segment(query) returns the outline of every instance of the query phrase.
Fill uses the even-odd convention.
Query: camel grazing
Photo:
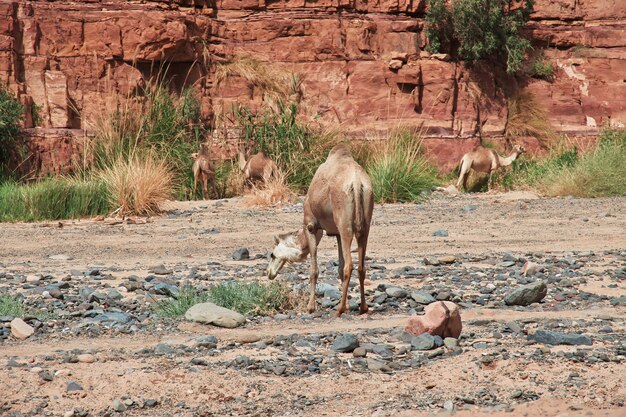
[[[488,173],[489,175],[488,190],[490,186],[493,172],[499,168],[511,165],[525,150],[522,146],[518,145],[514,146],[512,154],[504,158],[498,155],[494,150],[486,148],[480,145],[464,155],[460,162],[459,177],[456,187],[458,188],[462,185],[463,189],[467,189],[466,183],[471,169],[479,172]]]
[[[211,181],[213,191],[216,196],[217,192],[215,181],[216,175],[214,170],[211,165],[209,149],[208,144],[202,143],[200,148],[200,152],[190,154],[194,160],[192,168],[194,176],[194,188],[193,195],[195,199],[197,188],[197,184],[199,180],[202,185],[202,195],[203,199],[206,199],[208,194],[208,181]]]
[[[365,299],[364,289],[365,271],[364,264],[373,208],[373,194],[371,180],[363,168],[352,157],[348,145],[338,144],[330,151],[327,160],[317,170],[310,185],[304,204],[303,228],[299,231],[275,236],[275,242],[267,272],[269,279],[274,279],[286,262],[303,262],[311,254],[310,277],[310,297],[307,310],[312,313],[316,307],[315,293],[318,275],[317,248],[324,231],[330,236],[335,236],[338,244],[339,272],[342,284],[342,296],[337,312],[338,318],[346,309],[347,293],[353,267],[350,247],[355,236],[358,245],[358,270],[361,296],[360,313],[366,313],[368,309]]]
[[[271,160],[263,151],[251,156],[247,161],[243,152],[239,151],[239,166],[244,175],[246,184],[251,185],[258,182],[266,183],[272,176],[276,176],[278,172],[278,168],[274,161]]]

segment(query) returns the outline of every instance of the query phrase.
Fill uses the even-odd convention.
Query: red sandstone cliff
[[[453,139],[473,136],[479,109],[485,135],[502,135],[506,126],[507,98],[517,81],[485,64],[470,68],[422,53],[424,0],[222,0],[143,0],[12,1],[0,0],[0,80],[16,92],[25,105],[37,104],[41,109],[42,127],[56,130],[37,132],[36,148],[44,165],[63,164],[63,155],[70,151],[94,115],[115,104],[115,97],[141,85],[158,70],[159,62],[169,62],[174,84],[192,83],[201,95],[204,115],[210,119],[213,109],[235,100],[248,99],[251,93],[243,83],[232,82],[213,87],[210,61],[253,55],[304,75],[304,103],[308,113],[328,122],[365,135],[399,125],[424,123],[431,135]],[[595,133],[601,124],[626,122],[626,0],[537,0],[528,30],[537,46],[543,47],[558,67],[554,82],[531,80],[523,82],[545,108],[555,128],[578,134]],[[448,140],[435,142],[432,147],[442,160],[452,160],[471,144]]]

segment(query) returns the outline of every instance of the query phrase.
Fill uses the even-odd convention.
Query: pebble
[[[66,261],[74,259],[70,256],[65,254],[56,254],[58,255],[53,255],[49,256],[49,259],[53,260]]]
[[[153,274],[160,275],[168,275],[173,273],[173,271],[167,268],[162,264],[149,269],[149,272]]]
[[[434,297],[431,294],[424,291],[417,291],[411,293],[411,298],[416,302],[423,305],[427,305],[432,303],[436,301]]]
[[[438,229],[440,230],[436,230],[432,235],[436,237],[448,237],[449,235],[447,230],[443,229]]]
[[[547,287],[545,283],[541,281],[529,284],[516,289],[507,295],[504,299],[505,305],[514,305],[527,306],[533,303],[540,302],[547,295]]]
[[[82,391],[83,389],[83,387],[81,385],[74,381],[69,381],[69,382],[66,387],[66,391],[70,392],[75,391]]]
[[[81,354],[77,355],[77,358],[79,362],[84,363],[91,363],[95,362],[95,358],[94,355],[86,353],[87,354]]]
[[[127,408],[126,406],[121,400],[117,399],[113,401],[112,408],[117,412],[124,412]]]
[[[362,358],[367,356],[367,351],[365,348],[361,347],[356,347],[353,352],[353,356],[356,358]]]
[[[442,264],[451,264],[455,262],[456,261],[456,257],[452,255],[447,255],[449,256],[445,256],[438,258],[438,261]]]
[[[408,295],[408,291],[404,289],[397,287],[387,287],[385,291],[388,296],[396,298],[406,298]]]
[[[237,261],[250,259],[249,258],[249,251],[247,248],[243,247],[242,248],[238,248],[232,255],[232,259]]]
[[[334,351],[344,353],[349,353],[354,351],[358,346],[359,348],[359,343],[358,338],[354,335],[350,333],[344,333],[337,337],[330,348]]]
[[[414,350],[430,350],[436,347],[436,343],[435,338],[431,335],[427,333],[421,334],[423,335],[416,336],[411,339],[411,345]]]

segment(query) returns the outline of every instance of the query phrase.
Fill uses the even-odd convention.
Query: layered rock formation
[[[209,122],[215,110],[237,101],[258,99],[258,92],[236,78],[214,86],[212,63],[240,56],[254,56],[303,75],[303,106],[308,116],[327,124],[338,125],[362,137],[381,137],[381,132],[399,125],[423,125],[429,136],[438,138],[428,145],[440,163],[447,164],[473,145],[478,119],[484,123],[483,134],[501,136],[506,128],[508,96],[521,87],[531,90],[558,130],[578,134],[594,134],[602,124],[626,122],[626,2],[619,0],[537,0],[528,31],[538,48],[542,48],[557,67],[554,82],[514,79],[491,65],[479,64],[470,68],[441,56],[431,56],[423,51],[425,40],[423,32],[424,0],[222,0],[146,0],[0,1],[0,80],[16,93],[27,108],[37,105],[41,128],[51,128],[58,139],[59,129],[80,130],[69,135],[82,138],[81,132],[128,93],[150,81],[166,65],[174,88],[192,84],[201,97],[203,114]],[[25,127],[32,127],[32,120],[26,116]],[[39,128],[36,137],[47,137]],[[36,141],[50,145],[50,140]]]

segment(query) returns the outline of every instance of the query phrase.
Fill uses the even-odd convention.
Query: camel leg
[[[492,181],[492,177],[494,170],[490,170],[489,175],[487,187],[487,191],[490,191]]]
[[[364,283],[366,274],[364,265],[366,253],[367,241],[367,234],[364,236],[359,236],[358,239],[358,267],[360,290],[361,297],[360,310],[361,315],[368,312],[368,306],[365,300],[365,294]]]
[[[194,182],[193,195],[193,199],[195,200],[197,196],[197,175],[194,171]]]
[[[201,176],[202,186],[202,197],[204,201],[205,199],[206,201],[208,192],[207,183],[207,175],[204,173],[203,172]]]
[[[213,178],[212,183],[212,188],[214,195],[216,199],[219,198],[219,194],[217,189],[216,182],[215,178]]]
[[[345,233],[341,236],[342,244],[342,249],[344,261],[343,275],[342,280],[342,296],[336,315],[338,318],[346,310],[347,298],[347,294],[349,286],[350,279],[353,267],[353,264],[351,255],[350,250],[353,237],[351,233]]]
[[[338,250],[338,262],[339,264],[338,269],[338,273],[340,282],[343,282],[344,257],[343,254],[341,239],[340,234],[335,237],[337,238]]]
[[[467,163],[463,161],[462,160],[460,169],[459,178],[457,182],[457,189],[460,189],[461,184],[463,186],[463,190],[467,191],[467,179],[468,179],[471,168],[471,164]]]
[[[310,262],[310,297],[307,309],[308,313],[313,313],[316,308],[316,299],[315,297],[316,287],[319,271],[318,272],[317,251],[317,241],[314,233],[305,228],[305,233],[307,240],[311,257]]]

